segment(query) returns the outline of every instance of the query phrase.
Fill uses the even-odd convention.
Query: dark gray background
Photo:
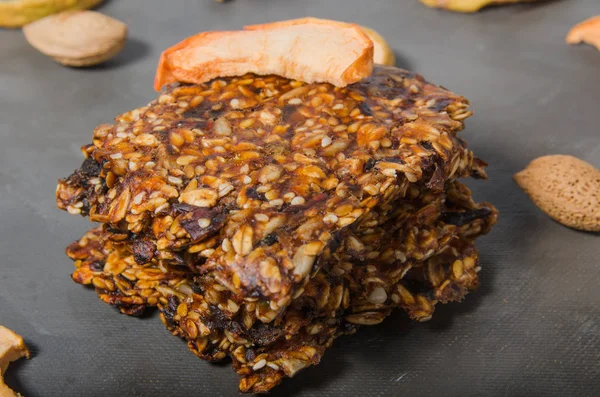
[[[72,263],[63,254],[65,246],[92,226],[88,221],[54,209],[55,179],[68,175],[82,160],[78,147],[90,141],[93,128],[122,112],[143,105],[156,97],[151,84],[160,51],[197,31],[238,28],[242,25],[309,15],[358,22],[379,30],[398,52],[398,65],[413,70],[471,99],[475,113],[463,135],[477,154],[489,162],[489,181],[470,183],[476,199],[494,202],[502,214],[494,231],[478,243],[482,259],[481,288],[462,303],[440,307],[431,322],[412,325],[400,312],[379,326],[361,329],[357,335],[340,338],[317,367],[304,371],[275,390],[273,396],[597,396],[600,392],[600,236],[567,229],[542,214],[516,186],[510,177],[537,156],[554,153],[572,154],[600,167],[600,52],[589,46],[565,46],[563,37],[572,25],[600,12],[599,0],[567,0],[489,9],[472,16],[427,9],[415,0],[238,0],[223,4],[207,0],[166,1],[154,0],[112,0],[100,10],[129,24],[130,39],[124,52],[107,65],[87,70],[69,69],[56,64],[29,46],[20,31],[0,31],[0,323],[22,334],[33,350],[33,360],[16,362],[8,372],[8,383],[28,396],[237,396],[237,377],[227,365],[213,365],[197,359],[180,340],[170,335],[155,315],[142,319],[126,317],[98,300],[94,292],[71,282]]]

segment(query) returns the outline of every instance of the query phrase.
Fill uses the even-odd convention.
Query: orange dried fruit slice
[[[24,343],[23,339],[18,335],[7,328],[0,326],[0,396],[5,397],[15,397],[18,395],[10,389],[4,382],[3,375],[10,363],[22,357],[29,358],[29,351]]]
[[[188,38],[164,51],[160,58],[154,84],[155,89],[159,90],[166,84],[174,82],[202,83],[218,77],[239,76],[249,73],[261,75],[275,74],[291,79],[307,82],[327,82],[337,86],[344,86],[358,81],[370,75],[373,67],[373,43],[357,24],[312,18],[300,19],[248,26],[240,31],[204,32]]]
[[[566,38],[566,42],[569,44],[577,44],[583,42],[594,46],[600,51],[600,15],[586,20],[574,26],[569,32]]]

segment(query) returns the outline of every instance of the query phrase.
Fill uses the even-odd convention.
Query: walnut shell
[[[572,228],[589,231],[600,231],[600,170],[585,161],[566,155],[551,155],[536,158],[523,170],[514,175],[514,180],[530,197],[537,206],[554,219],[564,225]]]
[[[63,12],[49,16],[27,25],[23,29],[26,38],[30,44],[41,52],[51,57],[58,62],[65,65],[77,67],[91,66],[108,60],[120,52],[126,43],[127,29],[125,24],[117,20],[97,12],[76,10]]]

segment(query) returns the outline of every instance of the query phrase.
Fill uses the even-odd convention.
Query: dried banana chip
[[[56,13],[67,10],[75,10],[88,9],[100,4],[104,0],[9,0],[7,1],[0,1],[0,27],[17,28],[41,18]]]
[[[428,7],[437,8],[441,8],[452,11],[468,13],[478,11],[487,6],[492,5],[510,4],[531,1],[538,1],[536,0],[419,0]]]

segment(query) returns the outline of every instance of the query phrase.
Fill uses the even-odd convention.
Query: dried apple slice
[[[26,357],[29,358],[29,351],[25,345],[23,340],[20,336],[8,329],[0,325],[0,396],[5,397],[9,397],[18,396],[3,382],[3,375],[7,368],[10,362],[14,361],[22,357]]]
[[[588,19],[574,26],[569,32],[566,38],[566,42],[569,44],[577,44],[583,42],[594,46],[600,51],[600,15]]]
[[[165,84],[176,82],[202,83],[218,77],[235,76],[253,73],[260,75],[276,74],[287,78],[308,82],[327,82],[337,86],[344,86],[358,81],[370,75],[373,67],[373,43],[358,25],[314,18],[299,19],[244,27],[243,31],[205,32],[188,38],[163,52],[159,61],[154,84],[155,90],[160,90]]]

